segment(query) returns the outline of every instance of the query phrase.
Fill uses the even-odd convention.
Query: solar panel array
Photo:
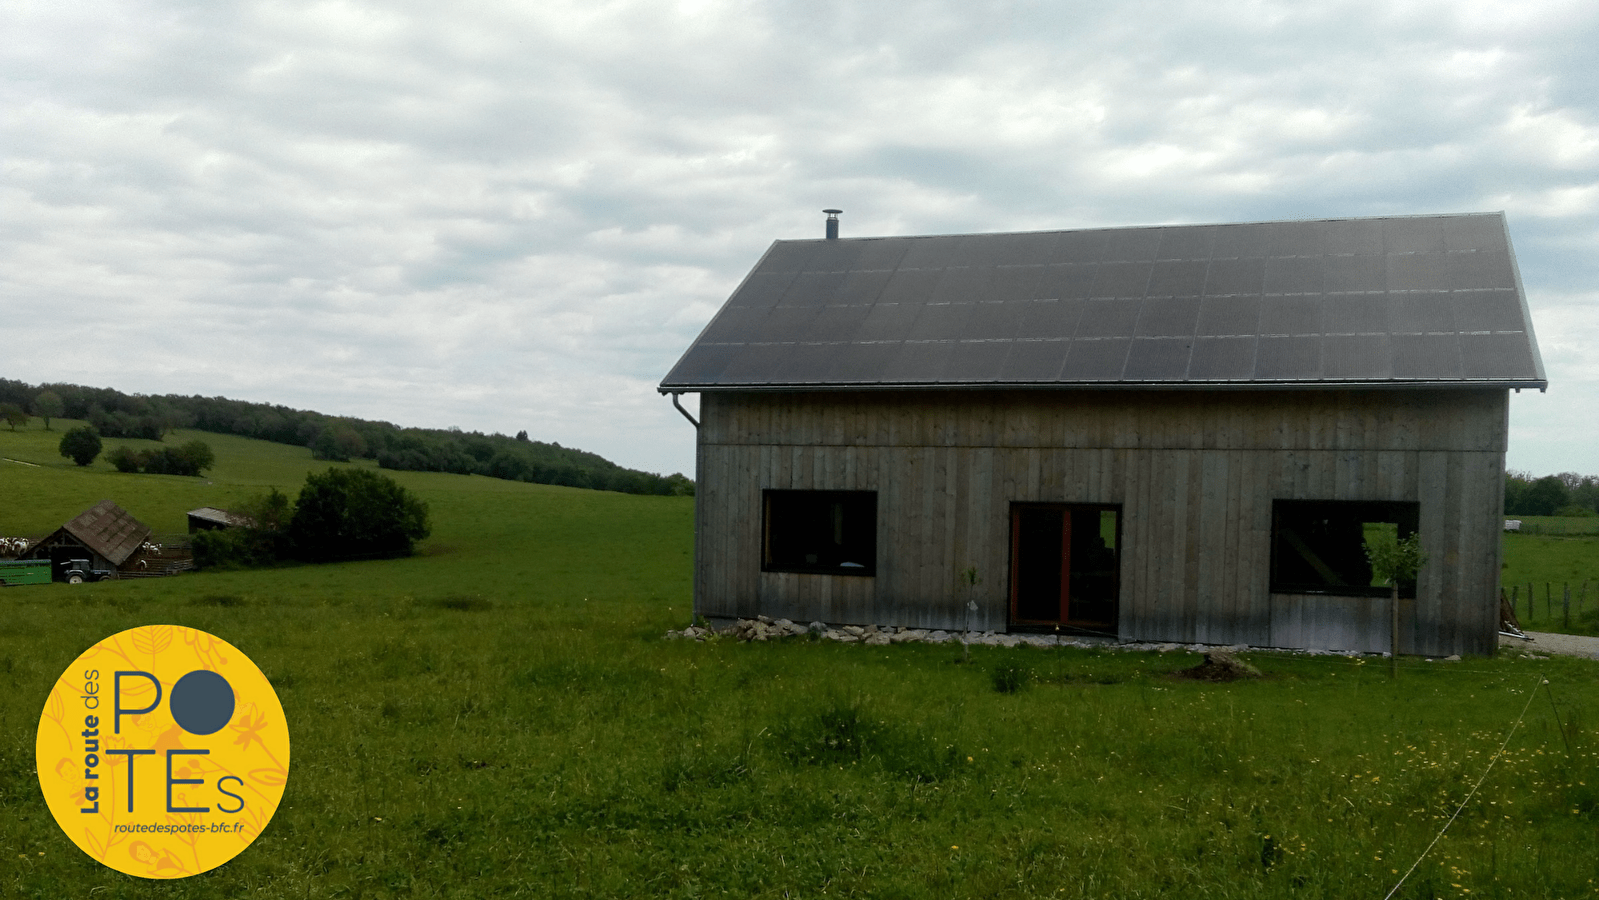
[[[920,386],[1422,384],[1546,385],[1502,213],[1018,233],[776,242],[661,384],[661,390]]]

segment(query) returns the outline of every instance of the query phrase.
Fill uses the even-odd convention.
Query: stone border
[[[909,642],[928,643],[963,643],[978,645],[1010,647],[1027,646],[1041,648],[1059,647],[1098,648],[1138,652],[1166,652],[1181,651],[1204,653],[1220,650],[1231,653],[1248,652],[1265,652],[1295,655],[1386,658],[1388,653],[1251,647],[1246,645],[1224,646],[1162,642],[1123,642],[1112,638],[985,632],[962,633],[942,630],[866,625],[831,626],[818,621],[804,625],[788,620],[759,616],[754,619],[741,619],[721,628],[696,625],[677,631],[667,631],[665,638],[701,641],[728,638],[744,641],[757,641],[814,636],[819,640],[872,645],[885,645]]]

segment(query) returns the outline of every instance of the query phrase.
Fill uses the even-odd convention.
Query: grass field
[[[1599,666],[1582,660],[1501,657],[1450,662],[1406,659],[1396,682],[1379,661],[1249,654],[1268,678],[1222,685],[1171,678],[1195,655],[975,647],[968,664],[952,646],[663,641],[662,632],[688,623],[692,498],[636,497],[455,476],[394,473],[433,507],[434,535],[409,559],[4,591],[0,603],[0,897],[622,897],[626,896],[1119,897],[1382,897],[1433,839],[1509,734],[1506,755],[1397,897],[1599,897]],[[283,806],[263,836],[237,859],[208,874],[177,882],[145,882],[96,865],[69,843],[44,807],[33,770],[33,734],[47,688],[75,655],[111,632],[160,621],[205,629],[243,648],[273,680],[293,729],[293,765]],[[39,464],[0,463],[0,534],[39,534],[108,496],[160,531],[180,531],[185,508],[228,505],[272,483],[292,493],[314,464],[304,450],[208,435],[220,462],[206,480],[74,470],[45,435],[0,430],[0,455]]]

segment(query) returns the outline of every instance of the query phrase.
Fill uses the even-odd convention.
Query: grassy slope
[[[1478,797],[1399,896],[1594,896],[1599,870],[1591,839],[1599,822],[1599,667],[1575,660],[1410,661],[1396,683],[1383,666],[1338,659],[1254,655],[1270,680],[1217,686],[1169,680],[1193,655],[976,649],[968,666],[951,647],[661,642],[657,636],[687,615],[692,501],[587,492],[456,476],[397,473],[432,505],[436,532],[414,559],[4,591],[0,621],[0,896],[176,897],[792,895],[1380,897],[1432,838],[1523,708],[1527,716]],[[258,843],[215,873],[176,883],[143,882],[97,866],[66,842],[41,801],[32,768],[33,732],[47,687],[75,655],[101,636],[153,621],[202,627],[239,645],[274,679],[293,728],[294,756],[286,803]],[[37,435],[0,433],[0,454],[47,464],[36,470],[0,462],[0,533],[39,533],[108,495],[160,530],[177,530],[186,507],[227,503],[271,483],[292,490],[315,463],[289,447],[215,439],[220,464],[209,480],[80,472],[48,460]],[[1009,664],[1033,671],[1032,690],[994,693],[989,671]],[[1528,695],[1547,676],[1550,697]]]

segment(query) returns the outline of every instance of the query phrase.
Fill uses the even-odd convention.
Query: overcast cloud
[[[773,239],[821,236],[823,206],[841,206],[845,236],[1506,210],[1552,388],[1512,398],[1511,468],[1599,473],[1599,65],[1599,6],[1586,2],[862,2],[204,2],[1,2],[0,11],[0,308],[5,330],[0,377],[109,386],[132,392],[221,395],[420,426],[531,434],[651,471],[693,473],[693,430],[653,388]]]

